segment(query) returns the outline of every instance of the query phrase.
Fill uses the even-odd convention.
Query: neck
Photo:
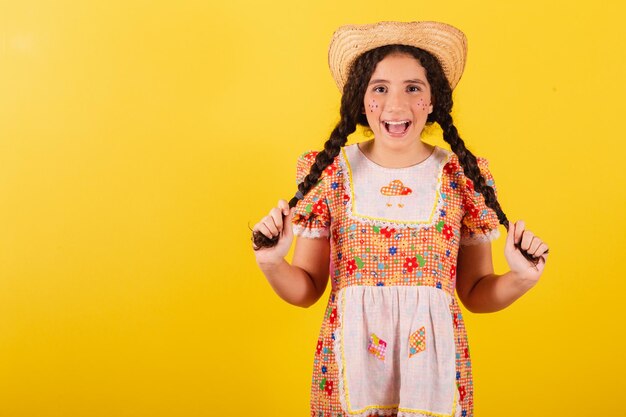
[[[379,144],[376,140],[372,139],[358,144],[359,148],[368,159],[381,166],[389,168],[403,168],[415,165],[425,160],[431,155],[434,150],[435,146],[425,143],[420,140],[417,140],[409,146],[395,149]]]

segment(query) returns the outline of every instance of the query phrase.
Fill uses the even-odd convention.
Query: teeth
[[[409,122],[407,121],[387,121],[385,123],[394,125],[405,124]]]

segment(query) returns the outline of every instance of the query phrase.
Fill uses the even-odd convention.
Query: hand
[[[283,260],[290,248],[293,240],[293,233],[292,220],[295,208],[290,209],[286,200],[280,200],[277,205],[263,218],[253,228],[253,232],[261,233],[270,239],[276,236],[280,237],[275,247],[258,249],[254,246],[256,258],[258,263],[277,263]]]
[[[504,251],[505,257],[509,265],[511,271],[517,273],[520,277],[533,283],[536,283],[543,272],[548,254],[548,248],[547,244],[537,237],[529,230],[525,228],[525,224],[523,220],[519,220],[514,224],[510,222]],[[530,263],[521,253],[520,249],[524,250],[529,254],[539,259],[537,266]],[[519,248],[514,247],[517,242]]]

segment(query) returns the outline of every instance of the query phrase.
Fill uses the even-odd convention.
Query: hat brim
[[[467,51],[467,40],[463,32],[452,26],[441,22],[424,21],[420,22],[381,22],[372,24],[343,26],[336,30],[330,43],[328,59],[331,73],[339,90],[343,91],[351,66],[356,58],[365,52],[385,45],[396,44],[413,46],[427,51],[434,55],[439,61],[451,88],[454,89],[459,82],[465,66]]]

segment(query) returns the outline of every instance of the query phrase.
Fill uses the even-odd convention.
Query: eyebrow
[[[419,79],[412,79],[404,81],[405,84],[414,83],[425,85],[427,84],[423,81]],[[374,79],[376,80],[371,80],[368,85],[374,84],[377,83],[389,83],[389,81],[388,80],[380,79]]]

